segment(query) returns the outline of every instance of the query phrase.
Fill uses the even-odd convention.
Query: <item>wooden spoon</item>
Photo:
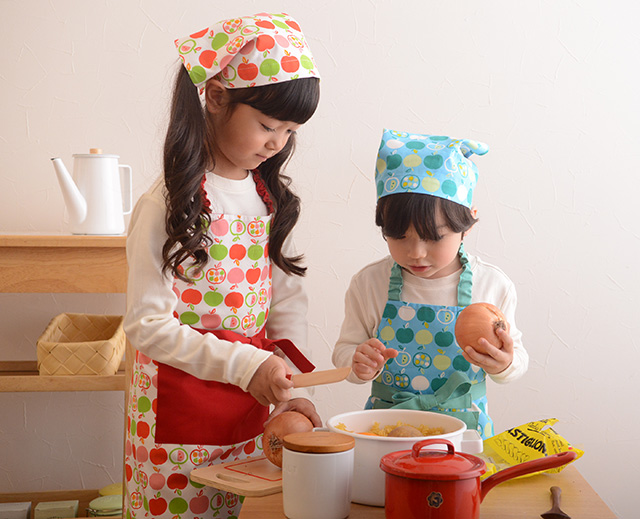
[[[560,509],[560,501],[561,491],[560,487],[552,486],[550,490],[552,497],[552,508],[548,511],[540,515],[544,519],[571,519],[569,515],[568,515]]]
[[[294,382],[294,387],[306,387],[339,382],[345,379],[349,374],[352,368],[348,367],[339,368],[313,372],[309,373],[291,375],[290,379]]]

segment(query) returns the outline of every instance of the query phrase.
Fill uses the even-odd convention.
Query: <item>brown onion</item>
[[[468,346],[473,347],[478,352],[486,354],[488,352],[478,342],[480,338],[484,338],[491,344],[497,348],[502,348],[502,343],[496,333],[496,329],[502,329],[508,332],[510,327],[503,313],[495,306],[489,303],[474,303],[464,308],[460,313],[457,318],[455,326],[455,333],[456,339],[459,345],[463,349]]]
[[[293,433],[308,432],[313,430],[313,423],[304,415],[296,411],[286,411],[276,416],[266,424],[263,439],[263,450],[264,454],[269,461],[278,467],[282,467],[282,439],[287,435]]]

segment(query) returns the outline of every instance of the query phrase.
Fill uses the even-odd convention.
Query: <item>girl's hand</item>
[[[390,348],[386,348],[378,339],[372,338],[363,343],[358,345],[352,359],[352,370],[356,376],[362,380],[369,380],[373,379],[384,365],[387,360],[391,358],[395,358],[398,354],[397,350]]]
[[[484,354],[480,353],[470,346],[467,346],[463,351],[463,356],[467,361],[480,367],[488,374],[497,374],[505,370],[511,365],[513,358],[513,341],[508,332],[502,329],[497,329],[496,333],[502,344],[502,348],[497,348],[483,338],[479,339],[479,343],[484,347],[489,354]]]
[[[291,374],[291,370],[285,361],[276,355],[272,355],[260,365],[252,377],[247,389],[250,394],[262,405],[276,404],[287,401],[291,398],[289,389],[293,388],[293,382],[287,378],[287,374]]]
[[[314,427],[322,427],[322,421],[313,403],[309,400],[305,398],[295,398],[286,402],[282,402],[276,405],[272,412],[270,414],[268,419],[265,423],[265,425],[276,416],[286,411],[296,411],[306,416],[312,422]]]

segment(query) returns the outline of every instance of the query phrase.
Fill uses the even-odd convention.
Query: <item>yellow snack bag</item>
[[[502,469],[532,460],[571,450],[577,453],[577,459],[583,455],[583,451],[574,447],[554,430],[551,426],[559,421],[554,418],[530,422],[508,430],[484,440],[482,453],[478,455],[487,463],[487,472],[481,477],[483,479]],[[558,473],[567,465],[543,471],[549,473]],[[538,472],[519,477],[526,477],[541,473]]]

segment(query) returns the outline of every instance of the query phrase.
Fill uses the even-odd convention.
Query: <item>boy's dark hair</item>
[[[378,200],[376,211],[376,225],[380,227],[384,236],[395,239],[399,239],[403,237],[411,224],[422,240],[438,241],[442,237],[436,226],[436,216],[439,209],[449,230],[457,233],[469,230],[476,221],[469,208],[443,198],[416,193],[400,193],[383,197]]]
[[[179,266],[188,259],[194,260],[196,273],[203,269],[209,258],[205,248],[211,244],[205,232],[212,221],[203,200],[201,185],[204,173],[215,166],[211,148],[214,136],[196,88],[184,66],[180,65],[174,88],[169,124],[164,146],[164,175],[167,192],[166,230],[168,237],[163,247],[163,271],[186,281],[191,281]],[[273,203],[274,211],[271,227],[269,253],[271,260],[287,274],[304,275],[307,267],[301,266],[302,256],[287,257],[282,254],[283,243],[297,222],[300,212],[300,198],[289,189],[291,179],[280,172],[295,148],[295,135],[292,134],[284,148],[278,153],[261,164],[258,170]],[[303,124],[314,114],[319,100],[319,80],[315,78],[303,78],[269,85],[247,88],[229,89],[229,109],[240,103],[246,104],[275,119]]]

